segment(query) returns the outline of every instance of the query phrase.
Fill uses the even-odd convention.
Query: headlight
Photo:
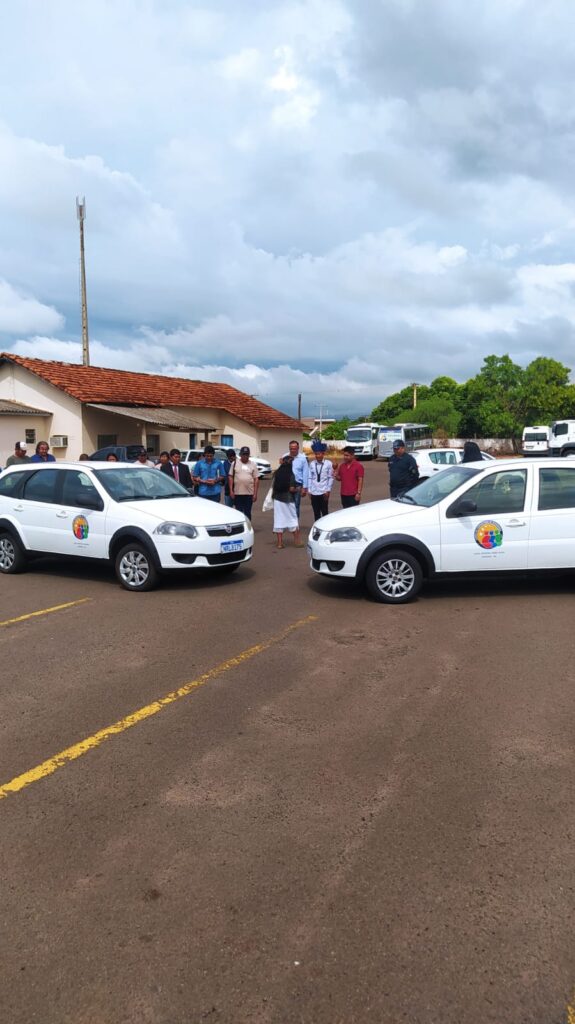
[[[198,537],[198,531],[194,526],[183,523],[173,522],[163,522],[154,531],[155,534],[166,536],[183,536],[192,539]]]
[[[364,538],[360,531],[354,528],[347,527],[349,528],[341,528],[330,531],[325,535],[325,541],[328,543],[334,543],[355,542],[362,541]]]
[[[312,531],[312,538],[315,542],[319,540],[321,535],[321,531],[318,527],[314,527]]]
[[[246,515],[245,520],[245,528],[246,532],[253,532],[253,526],[249,518]]]

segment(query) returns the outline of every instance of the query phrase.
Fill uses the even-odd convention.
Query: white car
[[[121,586],[130,591],[146,591],[156,585],[162,572],[169,570],[210,569],[231,572],[251,558],[254,539],[251,523],[241,512],[202,498],[191,496],[177,481],[155,469],[118,463],[85,463],[28,464],[8,468],[0,476],[0,572],[7,574],[23,571],[32,554],[48,554],[105,560],[112,563]]]
[[[271,476],[272,472],[271,464],[265,459],[259,456],[250,455],[250,458],[255,462],[258,469],[258,477],[261,479]],[[182,462],[185,462],[190,470],[203,455],[203,449],[182,450]],[[227,452],[223,449],[217,448],[215,456],[218,460],[223,462],[227,457]],[[236,455],[239,457],[240,448],[235,448]]]
[[[495,573],[515,571],[570,570],[575,568],[575,466],[565,459],[548,457],[526,461],[497,460],[446,467],[441,473],[417,485],[400,498],[378,501],[335,512],[315,522],[307,542],[313,571],[334,578],[353,578],[365,582],[371,595],[378,601],[395,604],[408,602],[418,594],[424,579],[454,573]]]
[[[420,481],[427,479],[431,476],[443,470],[450,465],[456,465],[462,462],[464,448],[450,448],[444,447],[440,448],[419,449],[410,453],[416,461],[418,468]],[[481,455],[482,461],[495,461],[494,457],[482,451]]]

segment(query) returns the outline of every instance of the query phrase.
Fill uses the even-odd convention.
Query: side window
[[[523,511],[524,507],[527,475],[526,470],[509,470],[489,474],[465,493],[464,498],[476,502],[477,508],[476,515],[491,515],[503,513],[515,513]]]
[[[61,503],[68,506],[77,507],[84,507],[88,506],[92,508],[101,500],[98,492],[88,474],[78,470],[67,470],[64,474],[64,479]]]
[[[9,496],[16,495],[18,492],[23,479],[26,474],[22,473],[13,473],[0,476],[0,496]]]
[[[568,423],[557,423],[553,430],[553,435],[558,436],[563,435],[568,433]]]
[[[560,468],[556,469],[539,469],[539,489],[538,510],[545,510],[575,508],[575,469]]]
[[[22,498],[25,500],[49,503],[54,503],[58,480],[61,476],[60,471],[54,470],[40,470],[32,474],[24,486]]]
[[[439,454],[441,453],[435,452],[431,452],[429,453],[429,457],[430,461],[434,464],[437,464],[439,460]]]

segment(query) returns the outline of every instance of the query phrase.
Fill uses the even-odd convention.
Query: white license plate
[[[243,541],[238,540],[236,541],[227,541],[221,542],[220,548],[222,552],[228,552],[239,551],[243,549]]]

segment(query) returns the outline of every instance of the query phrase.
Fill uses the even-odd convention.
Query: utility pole
[[[413,402],[412,406],[414,410],[415,409],[417,405],[417,389],[420,385],[416,382],[412,382],[411,387],[412,385],[413,391]]]
[[[302,395],[300,392],[297,397],[298,398],[297,403],[297,419],[301,422],[302,400]]]
[[[84,223],[86,211],[85,197],[80,201],[79,197],[76,197],[76,204],[77,218],[79,223],[80,237],[80,280],[81,302],[82,334],[82,361],[84,365],[90,365],[89,350],[88,319],[86,284],[85,259],[84,238]]]

